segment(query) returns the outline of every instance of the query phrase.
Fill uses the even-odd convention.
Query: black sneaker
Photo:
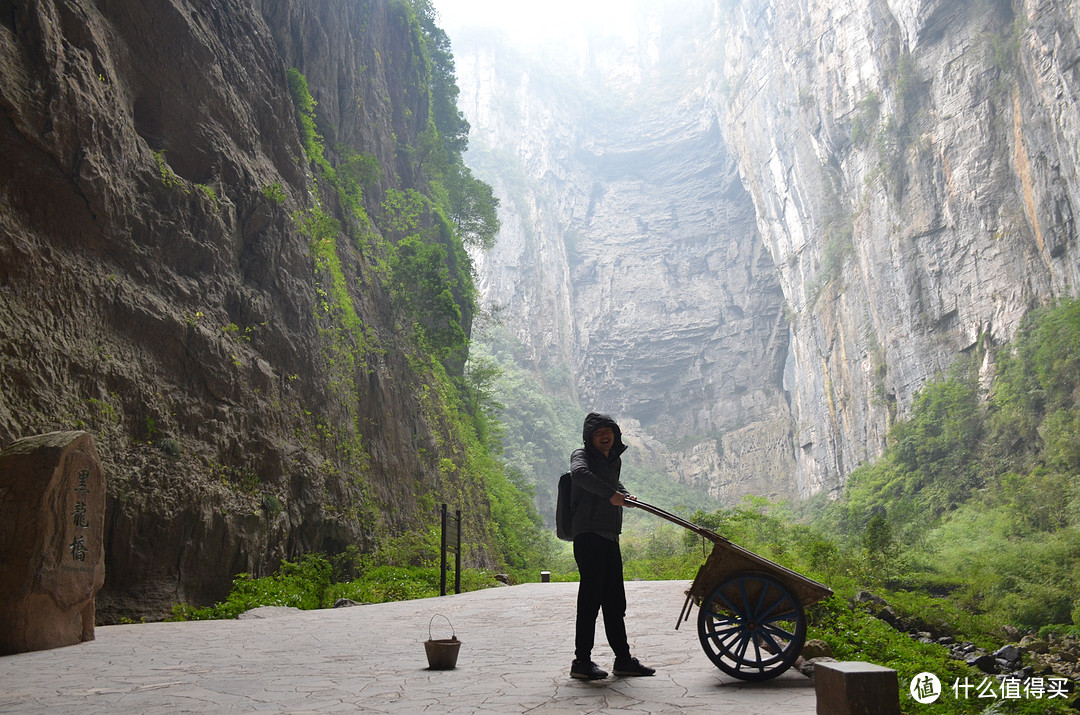
[[[651,676],[655,673],[655,669],[643,665],[635,658],[628,658],[624,659],[617,659],[614,664],[613,673],[619,676]]]
[[[571,677],[586,680],[595,680],[607,678],[608,673],[599,668],[594,662],[588,661],[574,660],[572,664],[570,673]]]

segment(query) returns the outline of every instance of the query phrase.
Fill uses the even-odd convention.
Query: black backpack
[[[566,472],[559,478],[556,509],[556,534],[559,539],[566,541],[572,541],[572,518],[573,506],[571,502],[571,472]]]

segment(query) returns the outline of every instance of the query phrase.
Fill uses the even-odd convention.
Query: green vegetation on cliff
[[[839,658],[868,660],[897,669],[903,686],[921,671],[935,672],[943,681],[982,675],[948,657],[945,645],[923,643],[876,617],[872,609],[853,603],[855,595],[864,589],[885,600],[905,628],[972,642],[991,651],[1026,634],[1075,633],[1080,622],[1080,418],[1080,300],[1032,312],[1012,343],[993,354],[993,371],[980,370],[988,357],[984,347],[962,357],[945,376],[924,386],[907,419],[893,426],[884,455],[852,473],[840,498],[823,495],[803,504],[774,504],[751,498],[739,507],[685,515],[761,555],[829,585],[837,595],[808,609],[809,637],[826,640]],[[692,578],[705,557],[698,536],[645,515],[631,515],[625,537],[628,578]],[[994,712],[1057,712],[1067,700],[999,702]],[[991,702],[953,698],[951,694],[934,705],[935,712],[980,712]],[[909,709],[916,705],[901,693]]]
[[[1029,632],[1051,624],[1080,624],[1080,438],[1080,301],[1032,312],[1012,344],[997,351],[993,375],[980,382],[980,369],[987,355],[981,350],[962,357],[944,377],[923,387],[907,419],[893,426],[885,454],[851,474],[842,495],[834,500],[826,494],[800,505],[770,505],[757,501],[739,509],[697,514],[696,519],[726,535],[741,523],[770,524],[769,530],[745,534],[768,557],[787,562],[827,582],[937,595],[966,622],[955,627],[977,630],[988,638],[1006,624]]]
[[[434,489],[415,494],[420,510],[431,517],[439,501],[463,508],[466,514],[465,543],[467,559],[494,555],[497,567],[515,574],[534,567],[550,542],[526,493],[505,475],[504,467],[492,456],[500,449],[491,436],[492,415],[485,398],[478,397],[464,373],[477,298],[466,244],[489,247],[498,229],[497,202],[489,186],[474,178],[462,161],[470,127],[456,107],[457,90],[447,35],[435,24],[435,11],[428,0],[398,1],[388,6],[391,23],[399,26],[408,42],[404,76],[423,97],[416,106],[427,109],[426,117],[413,108],[399,112],[417,124],[415,135],[396,134],[397,166],[381,166],[375,157],[340,143],[329,148],[323,138],[340,133],[320,113],[306,78],[297,67],[287,71],[288,87],[296,110],[297,126],[313,186],[312,206],[292,212],[294,224],[309,240],[320,296],[315,315],[326,347],[326,371],[335,391],[347,401],[360,398],[359,381],[381,353],[393,349],[366,320],[358,288],[370,285],[382,290],[392,309],[398,349],[403,349],[418,389],[417,402],[436,440],[437,450],[420,456],[434,475]],[[360,454],[356,472],[371,480],[360,422],[327,432],[338,454]],[[375,543],[385,545],[396,536],[376,532]],[[241,577],[233,588],[249,588]],[[353,517],[374,519],[360,510]]]
[[[1080,622],[1080,480],[1080,351],[1080,301],[1032,312],[1012,344],[996,354],[994,375],[987,385],[980,384],[979,371],[985,355],[978,352],[960,359],[946,377],[922,389],[908,418],[890,432],[890,447],[879,460],[852,473],[842,499],[821,505],[814,522],[824,531],[843,535],[848,545],[855,544],[875,517],[890,535],[875,548],[880,580],[949,594],[949,599],[987,623],[1033,629],[1052,623]]]

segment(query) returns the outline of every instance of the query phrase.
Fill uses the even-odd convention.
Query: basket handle
[[[440,617],[446,620],[450,626],[452,631],[452,635],[451,639],[454,640],[456,639],[456,632],[449,618],[443,614],[435,613],[429,621],[429,640],[433,640],[432,635],[431,629],[434,619]]]

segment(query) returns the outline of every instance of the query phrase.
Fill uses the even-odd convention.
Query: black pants
[[[602,610],[607,640],[617,659],[629,658],[630,653],[624,621],[626,604],[620,547],[618,543],[594,533],[585,533],[577,536],[573,542],[575,558],[580,575],[577,605],[575,645],[575,657],[580,660],[589,660],[594,643],[597,614]]]

